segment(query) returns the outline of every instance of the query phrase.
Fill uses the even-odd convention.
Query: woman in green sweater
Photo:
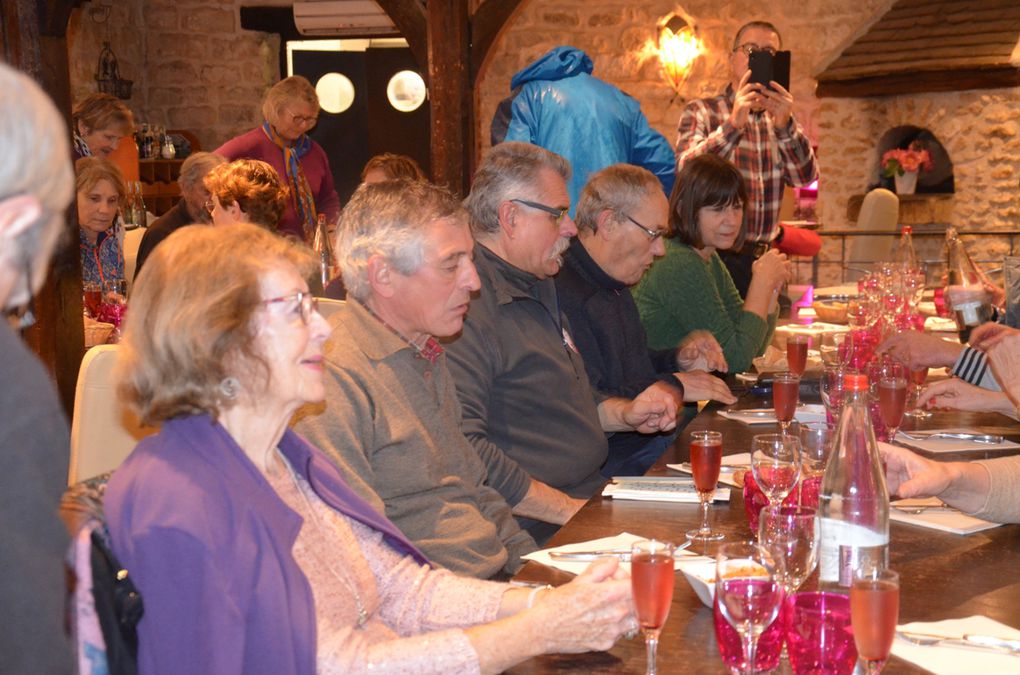
[[[744,206],[747,201],[747,190],[743,177],[733,164],[715,155],[706,154],[688,160],[679,175],[670,198],[670,220],[674,238],[668,242],[665,256],[653,265],[633,292],[652,349],[675,347],[688,334],[698,329],[711,331],[722,347],[731,373],[749,369],[753,358],[763,352],[771,337],[778,313],[778,293],[790,277],[790,264],[778,250],[770,249],[755,262],[746,299],[741,298],[727,269],[715,251],[741,246],[745,235]]]

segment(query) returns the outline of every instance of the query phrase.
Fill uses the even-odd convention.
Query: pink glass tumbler
[[[786,623],[785,629],[788,654],[794,675],[825,673],[836,675],[848,675],[853,672],[858,657],[851,624],[849,598],[842,594],[823,592],[806,592],[796,594],[787,598],[785,607]]]

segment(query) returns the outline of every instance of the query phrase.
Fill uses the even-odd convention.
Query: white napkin
[[[939,675],[969,675],[975,673],[986,675],[1020,672],[1020,656],[1001,654],[988,650],[946,645],[923,646],[914,644],[898,636],[893,642],[892,653],[897,656]],[[1020,631],[983,616],[974,616],[961,619],[947,620],[936,622],[918,622],[897,626],[898,630],[951,637],[962,637],[965,633],[988,635],[1010,639],[1020,639]]]
[[[693,479],[684,477],[654,476],[652,477],[615,477],[603,489],[602,496],[615,499],[643,501],[653,501],[679,503],[699,503],[700,499],[694,485]],[[712,501],[729,501],[730,493],[728,489],[718,487],[713,495]]]
[[[942,504],[941,499],[933,498],[915,498],[898,500],[891,503],[890,514],[890,520],[962,535],[966,535],[1001,526],[1001,524],[984,520],[967,515],[958,510],[947,507],[943,509],[928,509],[916,514],[900,509],[907,509],[925,506],[938,506]]]
[[[719,482],[734,487],[742,487],[742,484],[738,484],[734,479],[734,473],[737,471],[745,471],[749,469],[751,460],[750,453],[740,453],[732,455],[722,457]],[[684,473],[691,474],[692,470],[689,463],[682,463],[680,464],[667,464],[667,468]]]
[[[592,563],[588,561],[571,561],[553,560],[548,554],[553,551],[561,552],[624,549],[631,547],[636,542],[641,541],[648,538],[624,532],[618,535],[536,551],[523,556],[524,559],[531,560],[575,575],[583,572]],[[675,553],[675,569],[680,569],[680,559],[696,555],[685,550]],[[631,564],[621,562],[620,566],[629,573]]]
[[[737,410],[718,410],[717,413],[727,419],[735,420],[749,425],[768,424],[777,424],[774,414],[765,414],[759,413],[751,415]],[[795,418],[800,423],[821,422],[827,420],[824,406],[820,404],[802,404],[796,409]]]
[[[921,440],[908,439],[901,431],[896,438],[897,442],[919,449],[936,454],[972,451],[983,451],[1016,448],[1020,448],[1020,444],[1005,440],[1001,443],[994,444],[990,443],[982,443],[969,440],[948,438],[928,438]],[[930,430],[926,428],[925,433],[936,431],[970,433],[976,433],[972,430],[960,428]]]

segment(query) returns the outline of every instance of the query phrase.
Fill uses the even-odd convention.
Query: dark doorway
[[[309,135],[325,149],[329,158],[336,188],[342,203],[346,203],[360,181],[360,173],[367,160],[378,153],[389,152],[407,155],[415,159],[427,173],[430,165],[430,143],[429,134],[430,104],[428,100],[414,111],[403,113],[392,106],[387,97],[387,85],[394,74],[404,70],[422,72],[409,49],[405,47],[370,47],[362,51],[317,51],[293,49],[293,73],[307,78],[314,86],[324,74],[336,72],[348,77],[354,89],[354,101],[350,108],[340,113],[332,113],[322,110],[316,127]]]

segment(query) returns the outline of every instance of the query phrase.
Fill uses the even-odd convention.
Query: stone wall
[[[231,137],[249,129],[261,122],[260,103],[266,89],[279,79],[279,39],[275,36],[240,29],[240,5],[275,4],[272,0],[223,0],[216,4],[203,0],[128,0],[114,5],[108,28],[95,27],[89,17],[89,10],[99,2],[87,2],[74,13],[69,31],[69,56],[72,67],[72,93],[77,97],[97,90],[92,76],[105,30],[113,40],[122,76],[135,81],[135,92],[129,103],[138,121],[194,131],[205,149],[212,149]]]
[[[876,143],[883,133],[896,126],[911,124],[932,131],[946,149],[954,166],[956,194],[950,199],[946,222],[964,230],[1000,230],[1020,227],[1020,88],[1012,88],[865,99],[827,99],[822,102],[819,115],[820,167],[824,177],[819,216],[827,228],[849,228],[845,205],[851,196],[861,194],[879,178],[879,160]],[[990,267],[999,267],[1002,256],[1009,253],[1009,240],[1005,237],[980,237],[968,242],[973,258],[988,261]],[[930,261],[940,258],[940,240],[925,239],[919,253]],[[833,243],[822,252],[823,259],[836,259],[838,251]]]

